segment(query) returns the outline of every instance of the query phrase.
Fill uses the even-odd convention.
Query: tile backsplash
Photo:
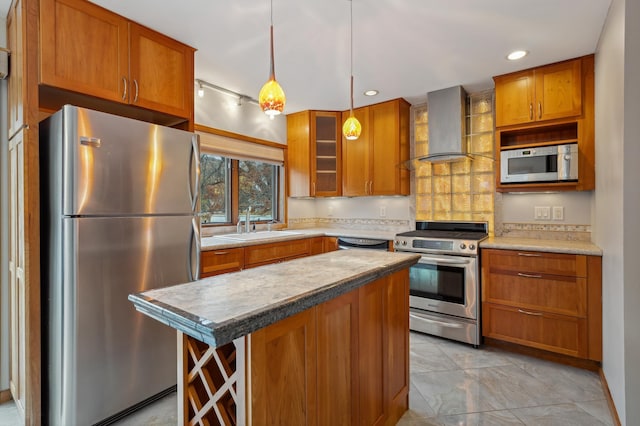
[[[415,210],[416,220],[445,220],[484,221],[488,222],[490,236],[495,233],[494,203],[495,197],[494,150],[493,91],[487,91],[468,96],[467,133],[467,152],[473,156],[456,162],[440,163],[416,162],[414,169]],[[428,155],[428,105],[412,106],[413,118],[413,139],[414,159]]]

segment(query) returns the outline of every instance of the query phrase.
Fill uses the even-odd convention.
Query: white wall
[[[355,197],[351,198],[343,197],[327,198],[305,199],[300,199],[290,198],[288,202],[289,204],[289,218],[329,218],[352,219],[413,220],[410,214],[410,198],[405,196],[397,196],[395,197]]]
[[[248,102],[243,102],[241,106],[237,106],[237,98],[208,88],[204,88],[204,97],[195,96],[195,123],[256,138],[286,144],[286,115],[280,115],[271,120],[262,112],[258,105]]]
[[[525,223],[529,222],[536,223],[566,224],[579,225],[591,225],[591,205],[593,197],[593,191],[585,191],[581,192],[551,193],[521,194],[506,193],[502,194],[502,223]],[[534,220],[534,206],[545,206],[553,208],[554,206],[564,207],[564,220]]]
[[[626,79],[625,66],[625,0],[613,0],[597,50],[595,63],[596,171],[596,189],[593,201],[594,220],[592,229],[594,242],[603,249],[603,369],[619,415],[624,425],[628,410],[634,410],[626,403],[625,390],[625,325],[636,327],[639,310],[635,307],[636,321],[625,321],[625,305],[624,242],[625,220],[629,220],[624,211],[625,186],[638,185],[637,181],[626,180],[624,174],[629,173],[625,159],[625,129],[629,119],[637,121],[637,117],[629,117],[625,103]],[[637,165],[629,163],[632,168],[639,169]],[[626,422],[631,425],[636,423]]]
[[[624,237],[624,340],[626,416],[626,425],[638,424],[640,420],[640,326],[640,257],[637,244],[640,239],[640,169],[638,162],[640,154],[640,50],[637,45],[640,40],[640,1],[625,1],[625,49],[624,78],[624,173],[623,211],[624,223],[623,227]]]
[[[8,153],[7,130],[7,81],[0,81],[0,88],[0,209],[0,303],[0,390],[9,389],[9,314],[8,291],[8,210],[8,165],[7,161]],[[6,47],[6,31],[0,31],[0,46]],[[0,18],[0,28],[6,28],[6,22],[5,18]]]

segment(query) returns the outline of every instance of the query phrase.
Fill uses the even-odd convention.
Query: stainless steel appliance
[[[577,143],[501,151],[501,183],[574,181],[578,179],[578,148]]]
[[[354,248],[358,248],[378,250],[388,251],[389,241],[387,240],[364,238],[338,237],[338,248],[341,250]]]
[[[418,263],[410,268],[410,329],[468,343],[477,347],[480,343],[480,284],[478,243],[487,237],[487,222],[416,222],[416,230],[397,234],[394,243],[394,250],[421,253],[421,258]]]
[[[151,399],[176,385],[176,331],[137,312],[127,298],[129,294],[197,279],[199,269],[199,140],[191,133],[67,105],[40,124],[41,175],[42,189],[41,212],[43,353],[43,385],[44,423],[54,425],[87,425],[112,421],[138,403]]]

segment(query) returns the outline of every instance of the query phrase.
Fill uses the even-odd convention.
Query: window
[[[221,156],[206,154],[201,155],[201,156],[201,173],[200,177],[201,181],[200,196],[202,219],[202,223],[231,223],[231,166],[230,159]]]
[[[202,224],[232,224],[245,214],[247,208],[251,207],[251,221],[264,221],[279,220],[279,192],[281,167],[270,163],[251,160],[238,160],[206,153],[201,155],[201,200]]]

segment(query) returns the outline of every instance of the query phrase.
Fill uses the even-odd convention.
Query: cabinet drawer
[[[511,271],[525,273],[558,275],[586,277],[587,267],[586,256],[582,255],[562,254],[556,253],[491,249],[485,249],[482,253],[490,268],[490,272],[501,271]]]
[[[588,352],[587,319],[552,314],[496,305],[489,303],[483,303],[483,336],[498,339],[576,357],[586,357]]]
[[[250,246],[245,248],[245,258],[244,263],[246,268],[272,263],[283,260],[287,258],[292,258],[305,256],[309,254],[310,239],[306,239],[294,240],[275,243],[263,244],[255,246]]]
[[[484,301],[511,305],[517,307],[574,316],[585,317],[587,313],[586,279],[573,277],[542,274],[538,273],[532,274],[508,271],[500,273],[489,273],[489,279],[483,282]]]
[[[244,248],[231,248],[231,249],[204,251],[201,254],[201,278],[203,278],[228,272],[241,270],[243,268],[244,258]]]

